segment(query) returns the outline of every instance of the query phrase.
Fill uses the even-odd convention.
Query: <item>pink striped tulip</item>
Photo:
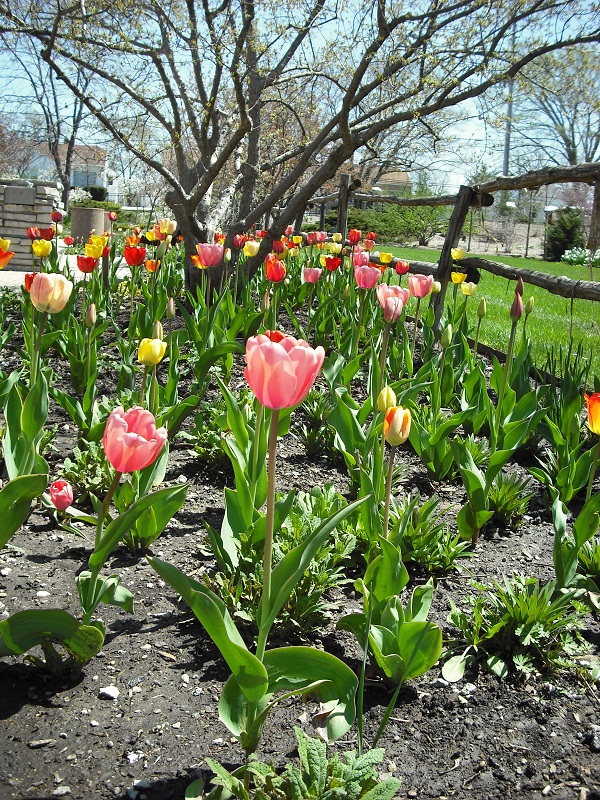
[[[304,267],[303,273],[304,279],[306,283],[315,284],[320,278],[322,271],[320,268],[312,267]]]
[[[408,283],[411,294],[416,298],[422,299],[430,293],[433,282],[433,275],[411,274],[408,277]]]
[[[359,288],[366,289],[371,289],[375,286],[381,275],[380,269],[366,265],[364,266],[355,267],[354,272],[356,282]]]

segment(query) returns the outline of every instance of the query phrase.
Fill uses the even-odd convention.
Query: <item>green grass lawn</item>
[[[551,346],[567,348],[572,335],[574,345],[581,341],[586,355],[592,362],[589,385],[593,386],[594,374],[600,378],[600,352],[598,346],[598,336],[600,329],[600,309],[595,309],[593,301],[570,299],[551,294],[542,288],[525,284],[523,299],[525,304],[530,297],[534,296],[534,310],[527,323],[527,332],[531,341],[535,363],[539,366],[544,366],[547,351]],[[473,328],[476,324],[476,311],[480,297],[486,297],[487,315],[481,326],[480,341],[505,352],[511,324],[509,312],[514,296],[515,282],[482,270],[476,296],[469,299],[468,312]],[[533,270],[556,276],[564,275],[575,280],[590,280],[588,267],[576,267],[563,263],[547,262],[536,259],[515,258],[484,254],[479,257],[516,267]],[[439,258],[440,251],[408,248],[387,248],[382,246],[382,250],[390,251],[403,259],[436,262]]]

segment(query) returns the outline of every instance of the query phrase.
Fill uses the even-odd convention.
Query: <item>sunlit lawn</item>
[[[570,299],[551,294],[544,289],[526,284],[523,298],[525,303],[532,295],[534,299],[534,310],[527,323],[527,331],[532,343],[534,361],[539,366],[544,366],[547,350],[551,347],[561,345],[566,349],[572,334],[574,345],[582,340],[586,356],[592,358],[591,385],[595,374],[600,378],[600,349],[598,345],[598,336],[600,329],[600,308],[595,309],[593,301]],[[509,310],[514,296],[515,282],[482,270],[476,296],[469,301],[469,317],[474,327],[476,323],[476,311],[480,296],[486,297],[487,315],[481,326],[480,341],[505,352],[510,328]],[[538,271],[557,276],[564,275],[575,280],[590,280],[588,267],[576,267],[561,263],[547,262],[535,259],[515,258],[484,254],[480,257],[516,267]],[[435,262],[439,259],[439,250],[385,247],[401,258]]]

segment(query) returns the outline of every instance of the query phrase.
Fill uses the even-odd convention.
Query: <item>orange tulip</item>
[[[600,435],[600,393],[595,393],[590,396],[584,395],[587,407],[588,423],[588,427],[592,432]]]
[[[405,442],[409,436],[411,424],[411,413],[409,409],[405,409],[400,406],[394,406],[386,410],[383,426],[383,433],[386,440],[391,446],[397,446]]]

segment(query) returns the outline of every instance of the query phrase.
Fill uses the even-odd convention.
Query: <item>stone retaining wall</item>
[[[51,219],[52,210],[61,206],[60,193],[60,184],[52,182],[1,179],[0,184],[0,237],[11,241],[10,248],[15,254],[6,269],[29,272],[33,270],[31,243],[25,232],[28,227],[48,227],[52,224]]]

